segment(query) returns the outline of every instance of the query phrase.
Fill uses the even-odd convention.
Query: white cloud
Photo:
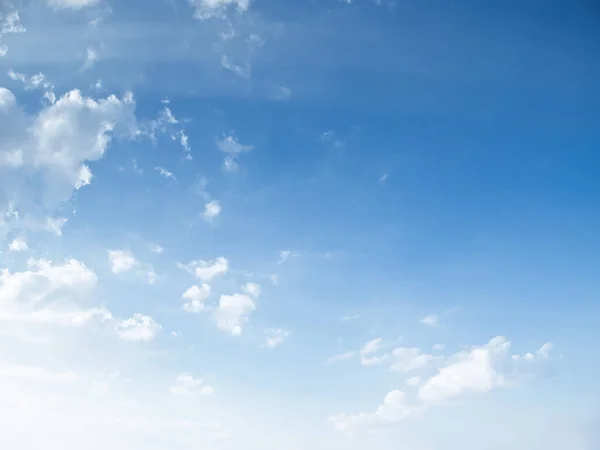
[[[12,252],[20,252],[27,251],[28,249],[28,245],[25,239],[20,237],[19,238],[15,238],[9,245],[9,251]]]
[[[368,413],[365,412],[357,414],[338,414],[329,418],[336,430],[351,434],[358,429],[363,428],[376,428],[405,420],[415,414],[417,410],[406,403],[406,394],[400,390],[395,390],[388,393],[381,404],[377,408],[374,412]]]
[[[445,349],[445,345],[443,344],[435,344],[432,348],[433,351],[443,351]]]
[[[439,318],[435,315],[430,315],[421,319],[420,323],[427,326],[436,326],[438,323],[439,322]]]
[[[258,298],[261,292],[261,287],[259,284],[250,282],[242,286],[242,290],[249,295],[254,298]]]
[[[213,261],[205,261],[201,260],[193,261],[185,265],[179,263],[178,266],[193,274],[203,281],[207,282],[220,275],[227,273],[228,269],[228,260],[224,257],[220,257]]]
[[[274,348],[280,345],[288,338],[290,334],[288,330],[282,329],[270,329],[266,331],[266,338],[265,347],[270,348]]]
[[[497,363],[505,358],[511,343],[503,337],[496,337],[483,346],[477,347],[468,352],[462,352],[455,357],[456,361],[440,369],[437,374],[425,382],[419,391],[419,398],[426,403],[438,403],[467,391],[478,392],[484,392],[504,384],[504,376],[497,371]]]
[[[156,166],[155,169],[160,175],[168,179],[176,180],[176,178],[173,173],[164,168],[160,166]]]
[[[191,374],[183,373],[178,375],[174,384],[170,388],[170,392],[175,395],[191,395],[195,394],[204,395],[209,395],[214,393],[214,388],[205,384],[202,379],[195,379]]]
[[[54,264],[51,260],[39,259],[31,259],[27,262],[28,270],[21,272],[12,273],[6,269],[0,270],[0,320],[11,322],[64,326],[82,326],[86,324],[93,318],[97,317],[103,320],[113,319],[111,313],[104,308],[81,309],[76,304],[77,299],[84,298],[95,286],[97,282],[97,275],[78,260],[70,259],[61,264]]]
[[[82,96],[78,90],[71,91],[61,97],[53,104],[45,106],[36,114],[32,116],[19,108],[7,90],[1,90],[0,133],[3,137],[0,143],[0,166],[15,173],[12,183],[23,183],[11,186],[11,191],[21,193],[14,201],[17,208],[25,207],[29,212],[47,215],[63,201],[69,198],[74,190],[91,183],[93,175],[86,162],[101,160],[110,144],[112,135],[119,129],[126,130],[131,136],[137,128],[134,111],[135,105],[131,94],[126,94],[122,99],[112,96],[98,100]],[[31,175],[36,173],[42,174],[41,183],[34,188],[28,181]],[[43,208],[41,212],[35,209]]]
[[[98,5],[100,2],[100,0],[48,0],[48,5],[56,9],[81,9],[87,7]]]
[[[368,355],[375,352],[380,348],[383,341],[381,338],[376,338],[374,339],[369,341],[363,345],[360,351],[360,355],[363,356]]]
[[[126,341],[149,341],[153,340],[162,328],[152,317],[138,313],[135,313],[131,318],[124,320],[118,325],[117,332],[120,339]]]
[[[205,306],[204,301],[209,297],[211,293],[211,287],[205,283],[200,286],[194,285],[187,289],[182,296],[183,299],[188,301],[182,307],[187,311],[193,313],[197,313],[201,312],[205,310]]]
[[[190,5],[194,8],[194,16],[196,19],[203,20],[217,17],[223,17],[229,8],[236,8],[238,12],[244,12],[248,10],[250,4],[250,0],[188,0]]]
[[[355,351],[348,351],[343,353],[342,353],[328,358],[327,363],[331,364],[347,360],[354,358],[357,354]]]
[[[224,170],[231,172],[236,171],[239,167],[237,160],[240,154],[250,152],[255,148],[251,145],[241,144],[234,135],[224,135],[222,139],[217,140],[217,147],[223,152],[228,154],[224,160]]]
[[[393,362],[390,367],[390,370],[404,373],[420,369],[424,367],[434,360],[435,356],[428,354],[422,354],[420,350],[416,348],[397,348],[392,351]]]
[[[25,85],[25,90],[31,90],[39,88],[46,89],[53,89],[53,85],[47,81],[44,74],[40,72],[30,77],[22,73],[18,73],[10,69],[8,75],[12,80],[21,82]]]
[[[358,314],[344,314],[346,315],[342,316],[340,320],[343,322],[346,322],[356,320],[360,318],[360,315]]]
[[[8,53],[8,47],[5,45],[0,45],[0,57],[3,57],[7,55]]]
[[[139,263],[135,257],[132,252],[124,250],[108,250],[108,256],[111,267],[112,273],[123,273],[128,271],[136,267]]]
[[[4,16],[4,20],[0,24],[0,35],[5,34],[18,33],[22,33],[26,31],[25,27],[22,26],[20,22],[20,16],[18,11],[14,11],[9,13]]]
[[[283,264],[287,262],[293,257],[297,256],[297,253],[294,252],[290,250],[281,250],[279,253],[279,257],[278,264]]]
[[[164,252],[164,248],[161,245],[157,244],[152,244],[150,248],[150,251],[154,253],[161,254]]]
[[[221,212],[220,202],[216,200],[211,201],[206,203],[204,207],[204,210],[202,214],[203,219],[208,222],[212,222],[215,218],[219,216]]]
[[[93,47],[88,47],[86,50],[86,55],[83,67],[86,70],[91,69],[96,63],[99,59],[99,54],[97,50]]]
[[[238,65],[232,62],[226,55],[222,55],[221,60],[221,66],[226,69],[231,71],[238,76],[244,78],[250,78],[251,74],[250,68],[249,64],[243,65],[245,66]]]
[[[234,294],[232,295],[221,295],[217,308],[213,312],[213,316],[219,329],[230,332],[233,335],[241,335],[244,326],[249,320],[249,316],[256,308],[256,304],[249,295],[241,294]]]
[[[422,381],[421,377],[417,376],[415,376],[406,380],[406,384],[409,386],[413,387],[419,385]]]
[[[379,356],[374,356],[370,357],[364,356],[361,357],[361,364],[364,366],[373,366],[380,365],[387,361],[389,359],[389,355],[383,355]]]

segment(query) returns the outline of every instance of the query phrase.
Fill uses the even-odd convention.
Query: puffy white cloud
[[[151,317],[140,313],[135,313],[131,318],[121,321],[117,328],[117,333],[120,339],[126,341],[152,341],[163,328]]]
[[[250,314],[256,309],[256,305],[252,298],[248,295],[242,294],[235,294],[231,295],[221,295],[218,305],[213,312],[213,316],[219,329],[230,332],[233,335],[241,335],[244,326],[249,320]]]
[[[388,393],[381,404],[377,408],[374,412],[369,413],[365,412],[357,414],[338,414],[329,418],[336,430],[351,434],[358,429],[363,428],[376,428],[405,420],[419,411],[415,407],[411,406],[406,403],[406,394],[400,390],[395,390]]]
[[[170,392],[175,395],[193,395],[191,394],[208,395],[214,393],[214,387],[206,385],[202,379],[195,379],[192,375],[185,373],[178,375],[174,384],[170,388]]]
[[[419,398],[426,403],[438,403],[467,391],[478,392],[485,392],[504,384],[504,376],[497,371],[498,363],[505,359],[511,343],[503,337],[496,337],[483,346],[477,347],[468,352],[463,352],[455,356],[456,361],[440,369],[437,374],[425,382],[419,391]]]
[[[93,174],[87,163],[101,159],[109,146],[114,133],[118,132],[133,135],[137,127],[134,111],[135,105],[132,95],[128,93],[122,99],[112,96],[98,100],[83,96],[79,90],[72,90],[61,97],[53,104],[43,107],[37,114],[31,115],[18,107],[11,92],[3,89],[0,93],[0,135],[4,136],[0,143],[0,168],[12,172],[0,185],[10,192],[16,208],[25,210],[32,214],[48,216],[61,202],[69,198],[74,190],[92,182]],[[32,174],[41,174],[41,182],[35,186],[29,183]]]
[[[115,250],[108,250],[108,256],[111,267],[112,273],[123,273],[128,271],[132,269],[138,265],[138,262],[132,252],[124,250],[117,249]]]
[[[327,363],[331,364],[347,360],[354,358],[357,354],[355,351],[348,351],[343,353],[342,353],[328,358]]]
[[[278,328],[280,329],[270,329],[266,331],[266,338],[265,347],[269,348],[273,348],[277,347],[283,343],[289,336],[290,332],[284,329]]]
[[[438,316],[434,315],[430,315],[421,319],[420,323],[427,326],[434,326],[438,324],[439,320]]]
[[[363,345],[359,353],[363,356],[370,354],[377,351],[380,348],[383,341],[381,338],[376,338],[374,339],[369,341]]]
[[[182,296],[183,299],[188,301],[183,305],[184,310],[193,313],[197,313],[201,312],[205,310],[205,300],[209,297],[211,293],[211,287],[205,283],[200,286],[194,285],[187,289]]]
[[[178,266],[193,274],[203,281],[209,281],[218,276],[227,273],[228,269],[228,260],[224,257],[220,257],[213,261],[196,260],[184,265],[179,263]]]
[[[99,4],[101,0],[48,0],[48,5],[56,9],[81,9],[87,7],[93,6]]]
[[[97,275],[78,260],[70,259],[61,264],[55,264],[51,261],[42,259],[38,260],[29,259],[27,271],[12,273],[6,269],[0,270],[0,320],[13,322],[65,326],[82,326],[96,317],[102,320],[112,319],[111,313],[104,308],[81,309],[76,305],[76,300],[87,295],[97,282]]]
[[[28,250],[28,246],[27,242],[24,238],[20,237],[13,239],[13,241],[9,244],[9,251],[12,252],[21,252],[26,251]]]
[[[215,200],[205,203],[204,210],[202,214],[203,219],[208,222],[212,222],[215,218],[219,216],[221,212],[220,202]]]
[[[45,75],[41,72],[31,76],[30,77],[22,73],[18,73],[12,70],[9,70],[8,75],[12,80],[19,81],[23,83],[25,87],[25,90],[31,90],[39,88],[46,89],[53,89],[53,85],[48,81],[46,80]],[[51,103],[55,103],[52,100]]]
[[[244,12],[248,10],[250,4],[250,0],[188,0],[190,5],[194,8],[194,16],[196,19],[203,20],[218,17],[223,17],[228,8],[234,7],[239,12]]]

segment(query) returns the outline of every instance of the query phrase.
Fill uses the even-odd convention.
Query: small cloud
[[[266,331],[266,341],[264,345],[267,348],[273,348],[277,347],[283,343],[290,335],[289,331],[279,328],[281,329],[270,329]]]
[[[351,359],[355,357],[357,352],[353,351],[347,351],[347,352],[329,357],[327,361],[328,364],[332,364]]]
[[[160,166],[156,166],[155,169],[160,175],[168,179],[176,180],[176,178],[173,174],[173,173]]]
[[[150,251],[154,253],[161,254],[164,252],[164,248],[161,245],[157,244],[152,244],[150,248]]]
[[[130,318],[121,322],[118,326],[117,333],[121,340],[133,342],[140,341],[149,341],[153,340],[162,328],[152,317],[138,313],[136,313]]]
[[[242,286],[242,290],[246,293],[255,298],[258,298],[261,292],[261,287],[259,284],[250,282]]]
[[[202,215],[203,219],[208,222],[212,222],[215,218],[219,216],[221,212],[220,202],[216,200],[211,201],[206,203]]]
[[[189,4],[194,8],[194,18],[200,20],[204,20],[212,18],[224,18],[226,11],[230,8],[235,8],[238,13],[245,13],[249,8],[250,0],[188,0]]]
[[[135,257],[132,252],[124,250],[116,250],[108,250],[108,256],[111,267],[113,273],[123,273],[128,271],[135,267],[139,263]]]
[[[290,250],[281,250],[279,253],[279,259],[277,263],[279,264],[283,264],[287,262],[293,257],[297,256],[297,253],[293,252]]]
[[[427,326],[431,326],[431,327],[435,326],[439,323],[439,319],[438,316],[434,315],[430,315],[421,319],[420,323]]]
[[[288,100],[290,99],[292,95],[292,91],[289,87],[285,86],[279,86],[276,93],[274,97],[276,101],[277,100],[283,101]]]
[[[388,180],[389,176],[389,174],[385,173],[379,178],[379,182],[381,183],[385,183]]]
[[[360,316],[359,314],[344,314],[346,315],[342,316],[340,320],[343,322],[354,321],[352,320],[356,320],[361,317]]]
[[[209,395],[214,393],[214,388],[205,384],[202,379],[195,379],[191,374],[184,373],[177,376],[174,384],[169,388],[172,395],[191,395],[196,394],[203,395]]]
[[[99,59],[99,55],[98,51],[94,48],[89,46],[86,50],[86,56],[83,67],[84,70],[88,70],[92,68],[96,63]]]
[[[10,243],[9,248],[9,252],[23,252],[28,250],[28,245],[25,239],[23,238],[16,238]]]
[[[376,338],[372,340],[371,340],[364,344],[360,351],[361,356],[364,356],[375,352],[380,348],[383,341],[381,338]]]
[[[414,376],[406,380],[406,384],[409,386],[413,387],[418,385],[421,384],[422,380],[421,377],[417,376]]]
[[[47,0],[49,6],[55,9],[75,9],[75,10],[97,5],[100,3],[100,0]]]
[[[443,351],[445,349],[445,345],[443,344],[436,344],[431,348],[435,351]]]
[[[229,172],[235,172],[239,167],[237,160],[240,154],[250,152],[255,148],[251,145],[241,144],[233,134],[228,135],[224,135],[222,139],[217,141],[217,146],[219,150],[227,154],[224,160],[224,169]]]
[[[205,282],[209,281],[218,276],[224,274],[228,271],[228,260],[224,257],[220,257],[213,261],[207,261],[199,260],[193,261],[185,265],[178,263],[179,267],[193,274]]]
[[[221,66],[226,69],[231,71],[238,76],[247,79],[251,76],[249,64],[242,66],[235,64],[226,56],[228,55],[221,55]]]

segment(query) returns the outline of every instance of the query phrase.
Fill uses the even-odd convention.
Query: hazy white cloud
[[[173,173],[162,167],[160,166],[158,166],[154,168],[159,174],[165,178],[169,179],[176,180],[176,178]]]
[[[430,315],[421,319],[420,323],[427,326],[434,326],[438,324],[439,320],[438,316],[434,315]]]
[[[331,364],[347,360],[354,358],[358,354],[354,351],[348,351],[343,353],[342,353],[328,358],[327,363]]]
[[[406,380],[406,384],[409,386],[413,387],[419,385],[422,381],[421,377],[417,376],[415,376]]]
[[[215,218],[219,216],[221,212],[220,202],[216,200],[211,201],[206,203],[204,207],[204,210],[202,214],[203,219],[208,222],[212,222]]]
[[[136,313],[130,318],[120,322],[117,329],[117,333],[120,339],[126,341],[149,341],[153,340],[162,328],[152,317],[138,313]]]
[[[297,253],[294,252],[290,250],[281,250],[279,253],[279,257],[278,264],[283,264],[287,262],[293,257],[297,256]]]
[[[47,0],[48,5],[56,9],[81,9],[87,7],[94,6],[99,4],[101,0]]]
[[[20,20],[20,16],[18,11],[13,11],[0,17],[0,35],[5,34],[18,33],[22,33],[26,31],[25,27],[21,24]]]
[[[229,8],[235,8],[240,13],[248,10],[250,4],[250,0],[188,0],[189,4],[194,8],[194,18],[201,20],[223,17]]]
[[[201,312],[205,310],[205,300],[209,297],[211,293],[211,287],[205,283],[200,286],[194,285],[187,289],[182,296],[183,300],[187,300],[183,307],[187,312],[197,313]]]
[[[86,55],[83,67],[86,70],[91,69],[96,63],[99,59],[99,54],[97,49],[93,47],[88,47],[86,50]]]
[[[250,282],[242,286],[242,290],[247,294],[254,298],[258,298],[261,292],[261,287],[259,284]]]
[[[392,351],[392,363],[390,367],[390,370],[404,373],[420,369],[428,365],[435,357],[429,354],[424,354],[417,348],[397,348]]]
[[[128,271],[136,267],[139,263],[131,251],[123,250],[115,249],[117,250],[108,250],[108,256],[111,267],[112,273],[123,273]]]
[[[361,356],[369,355],[370,354],[376,352],[380,348],[383,341],[381,338],[375,338],[365,343],[362,347],[360,351]]]
[[[8,71],[8,75],[12,80],[22,82],[24,85],[25,90],[42,89],[53,89],[53,84],[46,80],[45,75],[41,72],[31,76],[28,76],[22,73],[18,73],[11,69]],[[54,101],[49,102],[54,104]]]
[[[28,250],[28,246],[27,242],[24,238],[20,237],[19,238],[15,238],[9,245],[9,251],[12,252],[21,252],[26,251]]]
[[[236,64],[231,61],[228,56],[222,54],[221,61],[221,66],[226,69],[229,70],[238,76],[244,78],[250,78],[251,74],[249,63],[248,65],[247,62],[244,66]]]
[[[217,146],[219,150],[227,154],[224,160],[224,169],[229,172],[236,171],[239,167],[237,160],[240,154],[250,152],[255,148],[251,145],[241,144],[234,135],[230,134],[231,135],[224,135],[222,139],[217,140]]]
[[[208,385],[206,385],[202,379],[195,379],[191,374],[183,373],[178,375],[174,383],[170,388],[170,392],[175,395],[192,395],[196,394],[203,395],[209,395],[214,393],[214,388]]]
[[[274,348],[280,345],[288,338],[290,334],[287,330],[279,328],[280,329],[270,329],[266,331],[266,336],[265,347],[270,348]]]
[[[150,248],[150,251],[154,253],[161,254],[164,252],[164,248],[161,245],[157,244],[152,244]]]
[[[343,322],[346,322],[356,320],[360,318],[360,315],[358,314],[344,314],[346,315],[342,316],[340,320]]]

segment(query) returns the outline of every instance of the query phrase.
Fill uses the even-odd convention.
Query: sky
[[[0,419],[0,448],[80,450],[244,449],[387,450],[600,450],[600,391],[599,387],[600,297],[600,153],[600,8],[594,1],[356,0],[0,0]]]

